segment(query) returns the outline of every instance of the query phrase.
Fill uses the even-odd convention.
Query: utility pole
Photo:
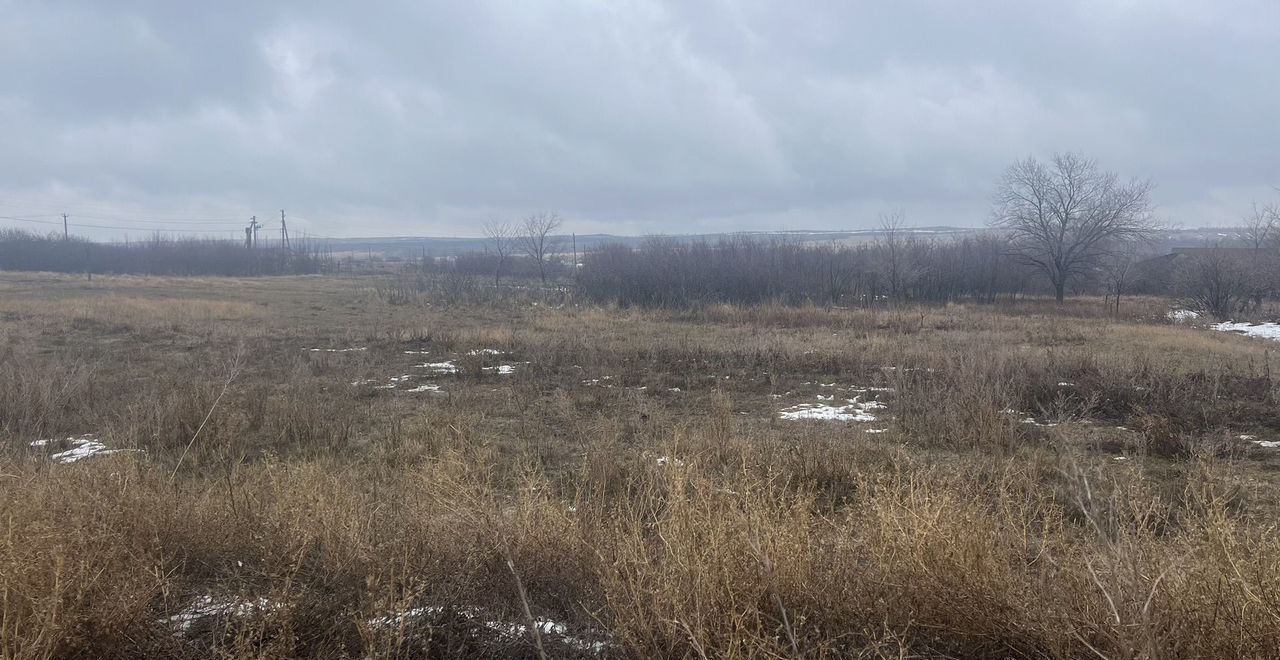
[[[69,240],[68,221],[68,214],[64,213],[63,212],[62,217],[64,221],[64,240]]]
[[[256,248],[257,241],[256,241],[258,229],[261,225],[256,221],[256,214],[250,218],[252,219],[247,230],[246,228],[246,233],[249,240],[249,247]]]
[[[281,220],[281,235],[282,247],[287,251],[289,248],[289,240],[285,218],[285,212],[282,208],[280,212]]]

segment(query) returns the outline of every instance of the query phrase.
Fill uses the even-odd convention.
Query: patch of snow
[[[426,363],[419,365],[414,365],[418,368],[422,368],[429,369],[438,374],[451,374],[458,373],[461,369],[452,361],[441,361],[443,362]]]
[[[1057,386],[1062,387],[1071,387],[1075,386],[1075,384],[1071,382],[1063,381],[1057,383]]]
[[[501,365],[493,367],[483,367],[483,371],[495,371],[499,374],[504,375],[510,375],[514,373],[515,369],[514,365]]]
[[[1252,443],[1260,447],[1260,448],[1271,449],[1280,448],[1280,441],[1253,440]]]
[[[864,430],[865,433],[869,433],[876,434],[885,432],[889,429],[883,428],[869,428]]]
[[[426,350],[406,350],[402,352],[407,355],[425,355],[430,354],[430,351]]]
[[[533,622],[540,635],[548,636],[578,650],[600,653],[607,649],[609,645],[606,641],[592,641],[569,635],[568,626],[550,619],[538,618]],[[529,628],[526,624],[488,620],[484,620],[479,611],[473,608],[464,608],[456,611],[462,616],[474,621],[505,638],[512,640],[529,636]],[[444,608],[437,606],[414,607],[408,610],[388,616],[378,617],[369,621],[369,625],[383,628],[401,625],[413,619],[442,613]]]
[[[1247,441],[1256,439],[1256,435],[1246,434],[1242,434],[1237,436],[1239,440],[1245,440]]]
[[[681,388],[677,387],[666,388],[668,392],[678,393],[682,391]]]
[[[31,447],[40,448],[59,443],[65,443],[71,448],[49,455],[51,460],[64,464],[72,463],[90,457],[100,455],[107,455],[125,452],[142,451],[137,449],[110,449],[98,439],[91,435],[85,435],[78,437],[69,437],[64,440],[50,439],[37,440],[30,443]]]
[[[1177,309],[1166,312],[1166,318],[1173,323],[1185,323],[1199,318],[1201,313],[1191,310]]]
[[[1035,426],[1040,427],[1055,427],[1059,424],[1055,422],[1049,422],[1041,423],[1037,421],[1034,417],[1028,416],[1021,420],[1021,423]]]
[[[1209,326],[1212,330],[1238,333],[1250,337],[1280,341],[1280,323],[1271,322],[1254,324],[1244,322],[1238,323],[1228,321]]]
[[[362,379],[360,380],[352,381],[351,384],[353,386],[359,386],[370,385],[376,382],[375,380],[371,379]]]
[[[423,384],[407,390],[405,391],[411,393],[430,392],[441,392],[440,385],[427,383],[429,384]]]
[[[472,356],[489,355],[500,355],[504,353],[500,350],[494,349],[487,349],[477,349],[469,351],[468,355]]]
[[[205,618],[219,616],[231,616],[240,617],[259,614],[277,609],[277,605],[265,598],[261,598],[251,601],[219,599],[207,595],[193,601],[186,609],[167,618],[168,624],[182,632],[188,631],[193,624]]]
[[[678,467],[686,465],[683,460],[666,456],[661,456],[656,459],[656,464],[659,466],[666,466],[670,465]]]
[[[800,404],[780,411],[779,415],[782,420],[811,420],[865,422],[873,422],[879,418],[870,411],[886,408],[885,404],[874,400],[863,402],[856,398],[847,400],[848,405],[840,406],[817,403]],[[818,397],[822,400],[830,400],[831,397]]]
[[[1128,460],[1128,457],[1124,456],[1117,456],[1112,459],[1115,461],[1124,461]]]
[[[344,353],[349,352],[366,351],[368,347],[352,347],[348,348],[317,348],[303,349],[312,352]]]

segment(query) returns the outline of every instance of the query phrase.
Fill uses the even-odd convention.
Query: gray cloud
[[[1253,199],[1280,198],[1275,63],[1280,60],[1280,6],[1268,0],[1217,2],[1083,0],[1051,4],[997,2],[810,3],[633,1],[495,2],[280,3],[0,2],[0,215],[42,216],[67,210],[80,218],[148,218],[154,226],[203,227],[161,222],[226,217],[232,230],[246,216],[290,208],[300,228],[318,234],[475,234],[483,217],[558,208],[578,231],[656,232],[870,226],[879,211],[901,206],[914,224],[981,225],[994,178],[1017,157],[1066,149],[1083,151],[1123,174],[1152,178],[1163,216],[1189,226],[1234,222]]]

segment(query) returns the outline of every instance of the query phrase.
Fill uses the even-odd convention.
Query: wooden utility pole
[[[249,247],[256,248],[257,242],[256,240],[259,227],[261,226],[256,219],[256,215],[251,216],[251,221],[248,228],[246,229],[246,233],[249,240]]]
[[[64,240],[69,240],[68,219],[68,214],[64,213],[63,212],[62,216],[64,223]]]
[[[281,245],[285,250],[289,250],[289,240],[285,218],[285,212],[282,208],[280,212],[281,220]]]

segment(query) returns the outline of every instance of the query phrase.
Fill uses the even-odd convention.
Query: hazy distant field
[[[370,278],[177,279],[0,274],[0,657],[477,657],[892,658],[923,657],[1113,658],[1280,657],[1280,454],[1274,343],[1169,322],[1161,300],[1128,301],[1119,320],[1106,317],[1100,300],[860,309],[715,306],[691,311],[640,311],[580,305],[568,291],[505,287],[391,298],[381,280]]]

